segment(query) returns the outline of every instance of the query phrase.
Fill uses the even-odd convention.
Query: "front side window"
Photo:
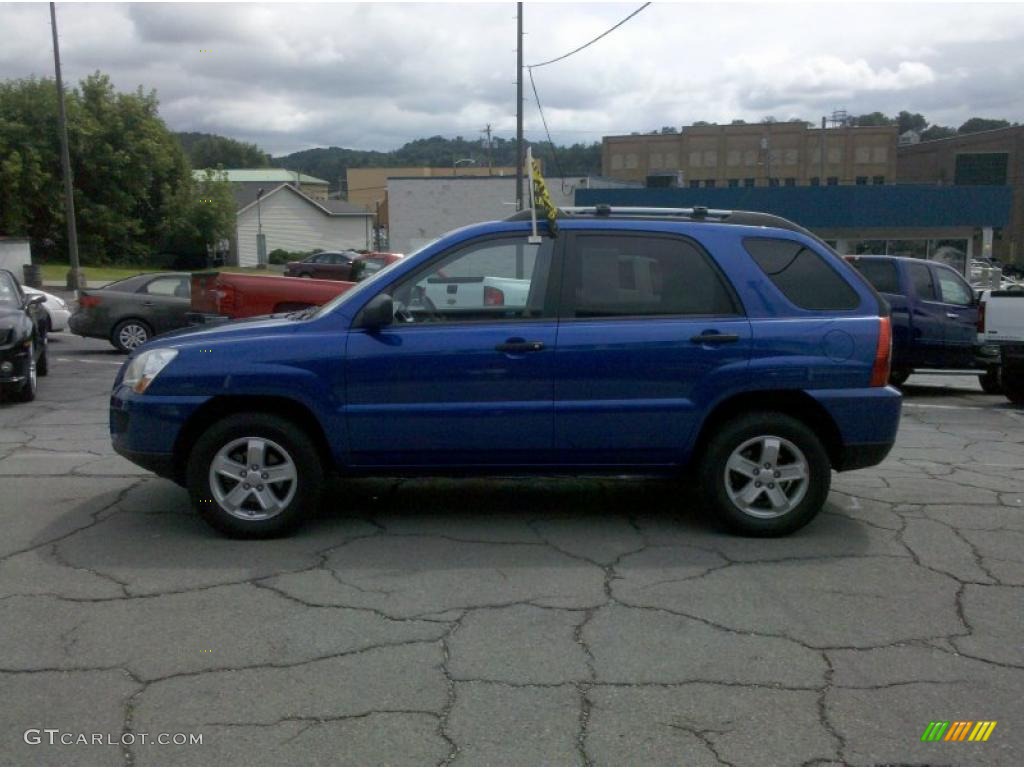
[[[567,313],[570,317],[583,318],[690,315],[736,315],[739,310],[731,292],[708,256],[689,241],[674,238],[595,234],[577,236],[572,244],[567,280],[569,288]]]
[[[0,306],[9,307],[20,307],[22,303],[21,294],[14,280],[7,273],[0,273]]]
[[[861,303],[857,293],[836,270],[829,266],[819,254],[797,241],[769,238],[745,238],[744,247],[761,270],[790,302],[798,307],[809,310],[836,310],[856,308]]]
[[[913,263],[908,265],[908,272],[916,293],[917,297],[923,300],[935,300],[937,296],[933,282],[931,272],[926,264],[922,263],[919,264]]]
[[[939,287],[942,300],[945,303],[963,306],[968,306],[972,304],[973,298],[970,288],[951,270],[943,268],[936,268],[936,275],[938,279]]]
[[[554,241],[548,237],[539,245],[527,244],[525,236],[521,235],[514,238],[493,239],[471,244],[432,261],[429,266],[394,286],[390,292],[395,304],[397,320],[407,323],[425,323],[536,319],[548,316],[545,305]]]

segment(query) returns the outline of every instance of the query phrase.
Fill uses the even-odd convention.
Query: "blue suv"
[[[115,380],[109,409],[113,447],[125,458],[188,487],[195,508],[214,528],[236,537],[266,537],[290,531],[316,508],[326,476],[623,473],[677,475],[693,467],[705,509],[730,530],[759,537],[788,533],[808,523],[825,503],[831,473],[882,462],[894,442],[900,416],[901,394],[888,385],[891,339],[887,305],[863,278],[816,237],[789,221],[764,214],[696,209],[623,209],[600,206],[559,212],[557,236],[530,237],[529,213],[451,232],[317,309],[162,335],[132,353]]]

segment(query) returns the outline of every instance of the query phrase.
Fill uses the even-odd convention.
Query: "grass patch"
[[[152,266],[141,265],[129,267],[106,266],[102,267],[88,266],[82,268],[87,283],[100,283],[111,282],[131,277],[145,272],[168,271]],[[47,282],[65,282],[69,264],[45,264],[41,266],[43,280]],[[229,266],[218,268],[219,271],[261,274],[283,274],[283,266],[272,265],[267,269],[246,268]]]

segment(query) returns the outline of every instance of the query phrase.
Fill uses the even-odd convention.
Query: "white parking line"
[[[119,366],[123,364],[123,360],[118,361],[108,360],[97,360],[77,358],[71,358],[59,357],[55,359],[60,362],[78,362],[90,364],[100,364],[115,365]]]

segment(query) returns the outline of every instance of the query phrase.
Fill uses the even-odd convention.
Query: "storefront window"
[[[967,239],[938,239],[929,241],[929,258],[936,261],[947,265],[953,268],[963,275],[967,275]]]

